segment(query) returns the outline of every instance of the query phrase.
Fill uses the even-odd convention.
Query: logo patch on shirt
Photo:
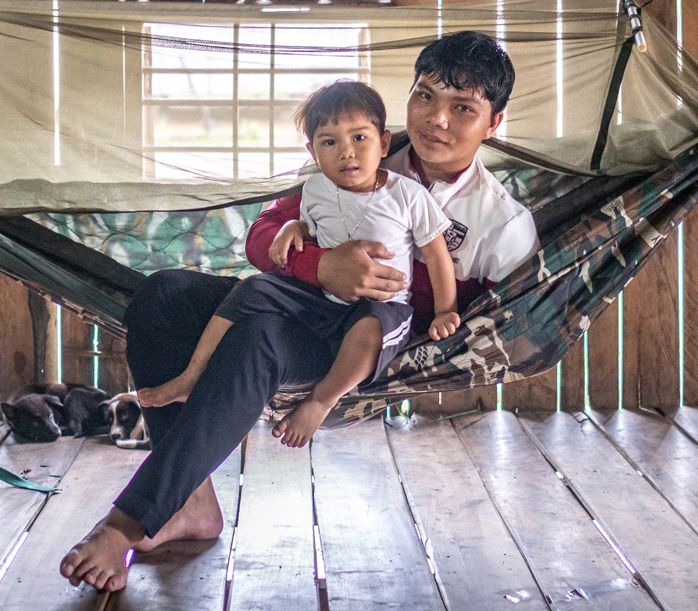
[[[450,252],[456,251],[462,244],[468,231],[468,228],[457,221],[451,220],[451,226],[445,230],[443,234],[447,244],[448,250]]]

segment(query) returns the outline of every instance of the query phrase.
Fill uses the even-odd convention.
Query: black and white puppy
[[[107,433],[109,429],[106,410],[101,404],[109,396],[103,391],[94,387],[77,384],[59,384],[46,383],[26,385],[13,394],[1,407],[6,420],[15,434],[30,441],[43,442],[55,441],[60,435],[72,435],[79,437],[86,435],[97,435]]]
[[[110,424],[109,436],[118,447],[125,449],[150,449],[150,441],[146,423],[142,415],[141,408],[136,395],[132,393],[121,393],[105,402]]]

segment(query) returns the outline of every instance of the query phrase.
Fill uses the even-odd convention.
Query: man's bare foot
[[[199,488],[194,491],[185,504],[163,527],[152,539],[146,536],[137,544],[133,546],[134,551],[146,552],[151,550],[165,542],[177,540],[190,540],[213,539],[219,536],[223,528],[223,516],[215,494],[210,476]]]
[[[142,407],[158,407],[167,405],[174,402],[185,402],[196,382],[196,378],[189,376],[186,372],[159,386],[152,388],[143,388],[137,391],[137,396]]]
[[[281,443],[290,447],[304,447],[330,411],[333,406],[327,407],[315,399],[312,392],[297,408],[285,416],[272,430],[272,435],[277,438],[281,438]]]
[[[99,590],[118,591],[126,586],[128,571],[125,561],[127,552],[144,538],[144,529],[140,524],[116,508],[113,508],[90,532],[83,540],[70,550],[62,560],[60,566],[60,572],[72,585],[77,587],[83,581]]]

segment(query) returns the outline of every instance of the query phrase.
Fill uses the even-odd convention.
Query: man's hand
[[[288,262],[288,252],[291,245],[298,251],[303,251],[304,232],[303,230],[305,224],[297,220],[292,220],[285,223],[274,239],[268,253],[271,260],[278,266],[284,268]]]
[[[363,297],[381,301],[391,299],[400,291],[407,288],[406,278],[404,274],[395,268],[378,263],[373,258],[390,259],[395,255],[389,252],[382,243],[362,240],[346,242],[326,252],[321,256],[317,269],[317,278],[323,288],[338,298],[351,303]]]

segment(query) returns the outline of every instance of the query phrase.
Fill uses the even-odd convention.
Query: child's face
[[[318,127],[311,141],[306,146],[324,175],[336,185],[352,192],[366,192],[373,191],[376,183],[376,173],[381,159],[387,155],[390,142],[390,133],[387,129],[382,135],[378,129],[368,118],[361,114],[341,115],[337,123],[329,122]]]

